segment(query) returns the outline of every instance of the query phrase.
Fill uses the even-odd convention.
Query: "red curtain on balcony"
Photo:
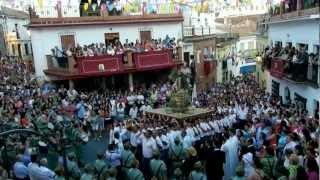
[[[275,58],[273,60],[272,58],[271,70],[271,72],[270,70],[272,76],[279,78],[282,78],[284,75],[284,69],[285,61],[281,59]]]
[[[204,60],[204,73],[207,77],[211,72],[211,63],[212,65],[211,61]]]

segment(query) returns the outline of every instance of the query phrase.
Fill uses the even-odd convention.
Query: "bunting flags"
[[[43,8],[43,0],[37,0],[38,6],[38,7]]]
[[[87,11],[89,7],[89,4],[88,3],[84,3],[83,8],[84,11]]]

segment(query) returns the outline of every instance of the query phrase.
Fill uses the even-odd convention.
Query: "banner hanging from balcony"
[[[272,76],[279,78],[282,78],[284,75],[284,69],[285,61],[281,59],[275,58],[273,59],[272,60],[271,69],[270,71]]]
[[[167,68],[175,66],[172,60],[172,53],[168,50],[164,50],[162,51],[157,51],[138,53],[134,53],[134,55],[133,55],[135,63],[137,70],[143,71],[144,70],[149,70]]]

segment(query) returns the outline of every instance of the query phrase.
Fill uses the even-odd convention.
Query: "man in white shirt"
[[[145,176],[148,177],[150,176],[150,166],[149,168],[150,161],[153,156],[154,151],[155,151],[158,149],[157,146],[155,139],[150,135],[152,135],[152,131],[151,130],[147,130],[144,134],[141,134],[140,138],[142,141],[142,152],[143,158],[142,163],[142,167],[145,173]]]
[[[194,141],[195,141],[193,137],[187,135],[186,131],[183,131],[181,135],[182,136],[182,140],[183,148],[186,149],[191,148],[189,147],[193,146]]]
[[[144,116],[145,114],[145,112],[152,109],[151,105],[148,103],[143,104],[140,108],[140,113],[141,111]]]
[[[36,164],[37,156],[38,155],[31,155],[31,163],[28,164],[28,172],[30,179],[31,180],[53,180],[55,175],[54,172],[42,165],[39,165],[37,162]]]
[[[138,113],[138,108],[134,103],[133,105],[130,109],[129,112],[129,116],[133,119],[137,119]]]

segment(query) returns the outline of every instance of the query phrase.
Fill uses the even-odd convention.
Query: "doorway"
[[[140,31],[140,39],[142,44],[148,40],[149,41],[151,41],[151,31]]]
[[[280,83],[273,80],[272,81],[272,90],[271,94],[274,96],[279,97],[279,95]]]
[[[115,45],[116,42],[119,41],[119,33],[105,33],[105,43],[107,48],[108,46],[109,45]]]
[[[61,35],[61,45],[62,49],[66,50],[70,48],[74,48],[75,46],[75,40],[74,35]]]
[[[300,95],[296,93],[294,93],[295,100],[297,104],[298,108],[302,109],[306,109],[307,99]]]
[[[315,118],[319,118],[319,101],[315,100],[314,101],[314,108],[315,106],[314,111],[314,116]]]
[[[290,103],[291,105],[291,95],[290,91],[288,87],[287,86],[284,90],[285,102],[285,104],[289,105]]]
[[[190,65],[190,52],[184,52],[184,57],[183,55],[184,59],[185,64],[186,62],[187,67],[191,66]]]
[[[23,58],[22,57],[21,44],[18,44],[18,54],[19,58]]]

